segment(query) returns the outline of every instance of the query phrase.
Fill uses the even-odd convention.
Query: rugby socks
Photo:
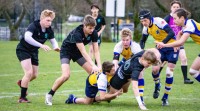
[[[144,87],[144,79],[142,78],[143,79],[139,79],[138,82],[138,86],[141,100],[144,101],[143,99]]]
[[[165,86],[165,91],[163,97],[163,98],[168,99],[168,96],[172,87],[173,80],[173,76],[171,77],[166,77]]]
[[[163,68],[164,67],[160,67],[159,72],[160,74],[161,72]]]
[[[154,77],[155,87],[160,87],[160,78],[159,77],[160,73],[159,73],[155,75],[152,73],[152,75],[153,79]]]
[[[51,89],[48,94],[49,94],[53,96],[54,96],[55,93],[56,92]]]
[[[21,87],[21,98],[25,98],[26,97],[26,93],[28,88]]]
[[[184,79],[185,80],[187,80],[187,64],[186,66],[182,65],[181,68]]]
[[[200,82],[200,74],[198,74],[195,79],[199,82]]]

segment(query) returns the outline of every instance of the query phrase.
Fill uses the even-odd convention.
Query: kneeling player
[[[115,73],[115,68],[113,63],[108,61],[107,61],[102,64],[102,68],[103,72],[102,73],[94,74],[89,75],[86,81],[86,86],[85,91],[86,97],[84,98],[78,98],[71,94],[65,102],[65,103],[69,104],[73,103],[80,104],[89,104],[93,103],[96,95],[99,90],[100,97],[99,95],[99,101],[109,100],[115,98],[117,96],[122,94],[122,90],[119,90],[114,93],[106,93],[107,88],[111,79]]]

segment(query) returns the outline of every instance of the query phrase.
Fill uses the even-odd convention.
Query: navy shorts
[[[169,48],[165,48],[159,49],[159,51],[161,55],[161,61],[163,62],[164,61],[168,61],[170,63],[174,63],[175,65],[178,60],[179,52],[180,51],[174,52],[174,49],[170,47]]]
[[[34,51],[31,52],[31,51],[19,49],[16,49],[16,54],[18,58],[19,61],[22,61],[26,59],[31,59],[32,66],[33,65],[39,66],[37,65],[39,65],[38,60],[39,62],[38,55],[38,50]]]
[[[86,96],[90,98],[95,98],[95,97],[98,92],[98,88],[94,86],[92,86],[89,82],[89,78],[88,80],[89,76],[88,76],[87,80],[86,78],[86,83],[85,92]]]

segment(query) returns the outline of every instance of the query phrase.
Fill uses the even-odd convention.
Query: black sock
[[[53,97],[55,93],[56,92],[51,89],[48,94],[51,94]]]
[[[97,65],[97,62],[95,58],[95,65]]]
[[[163,68],[164,67],[160,67],[159,73],[161,73],[161,72]]]
[[[181,68],[184,79],[185,81],[187,78],[187,65],[185,66],[181,66]]]
[[[26,93],[28,88],[21,87],[21,98],[25,98],[26,97]]]

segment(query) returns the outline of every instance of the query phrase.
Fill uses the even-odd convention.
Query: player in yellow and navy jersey
[[[89,75],[86,81],[86,86],[85,91],[86,97],[84,98],[78,98],[76,97],[72,94],[71,93],[65,103],[70,104],[74,103],[77,104],[89,104],[93,103],[96,96],[97,92],[99,92],[100,96],[98,96],[98,100],[101,101],[109,100],[115,98],[119,95],[122,94],[122,91],[120,90],[112,94],[110,94],[106,93],[108,87],[111,79],[115,73],[115,70],[113,62],[107,61],[102,64],[102,68],[103,72],[99,73],[96,73]]]
[[[175,11],[172,16],[173,16],[175,24],[182,27],[182,29],[177,36],[178,40],[175,42],[167,44],[164,44],[160,42],[157,42],[157,45],[160,47],[158,48],[169,47],[174,47],[183,45],[189,37],[191,37],[195,43],[199,44],[200,46],[200,23],[199,23],[192,19],[188,19],[187,17],[189,14],[189,12],[182,8],[180,8]],[[189,73],[198,81],[200,82],[200,53],[197,58],[196,58],[191,66]]]
[[[143,34],[142,38],[140,42],[141,48],[144,48],[145,44],[146,41],[149,35],[150,35],[157,41],[165,43],[171,43],[175,41],[175,35],[173,31],[166,22],[165,20],[159,17],[152,17],[150,11],[146,9],[144,9],[140,11],[139,14],[140,21],[144,27],[143,28],[142,34]],[[176,48],[170,47],[168,48],[159,49],[159,51],[161,55],[161,60],[162,62],[167,61],[168,63],[166,71],[165,92],[162,98],[162,105],[165,106],[169,105],[168,102],[168,96],[170,92],[172,86],[173,80],[173,73],[178,57],[179,52]],[[160,86],[161,87],[159,75],[160,75],[159,71],[160,67],[158,66],[154,66],[156,67],[153,67],[152,75],[154,79],[155,83],[155,89],[153,94],[153,98],[156,99],[158,98],[160,90]]]
[[[124,62],[130,58],[135,54],[141,51],[142,51],[142,50],[139,44],[132,40],[132,31],[128,28],[123,28],[121,32],[121,41],[116,44],[114,48],[114,51],[113,62],[115,66],[115,70],[116,69],[123,64],[124,64]],[[138,85],[141,99],[144,103],[143,97],[144,89],[144,84],[143,71],[142,73],[142,77],[141,75],[138,81]],[[119,62],[120,55],[122,55],[122,60]],[[127,83],[126,87],[129,87],[129,85],[131,81],[128,83]],[[129,88],[124,88],[127,89]],[[126,92],[128,91],[123,91]]]

